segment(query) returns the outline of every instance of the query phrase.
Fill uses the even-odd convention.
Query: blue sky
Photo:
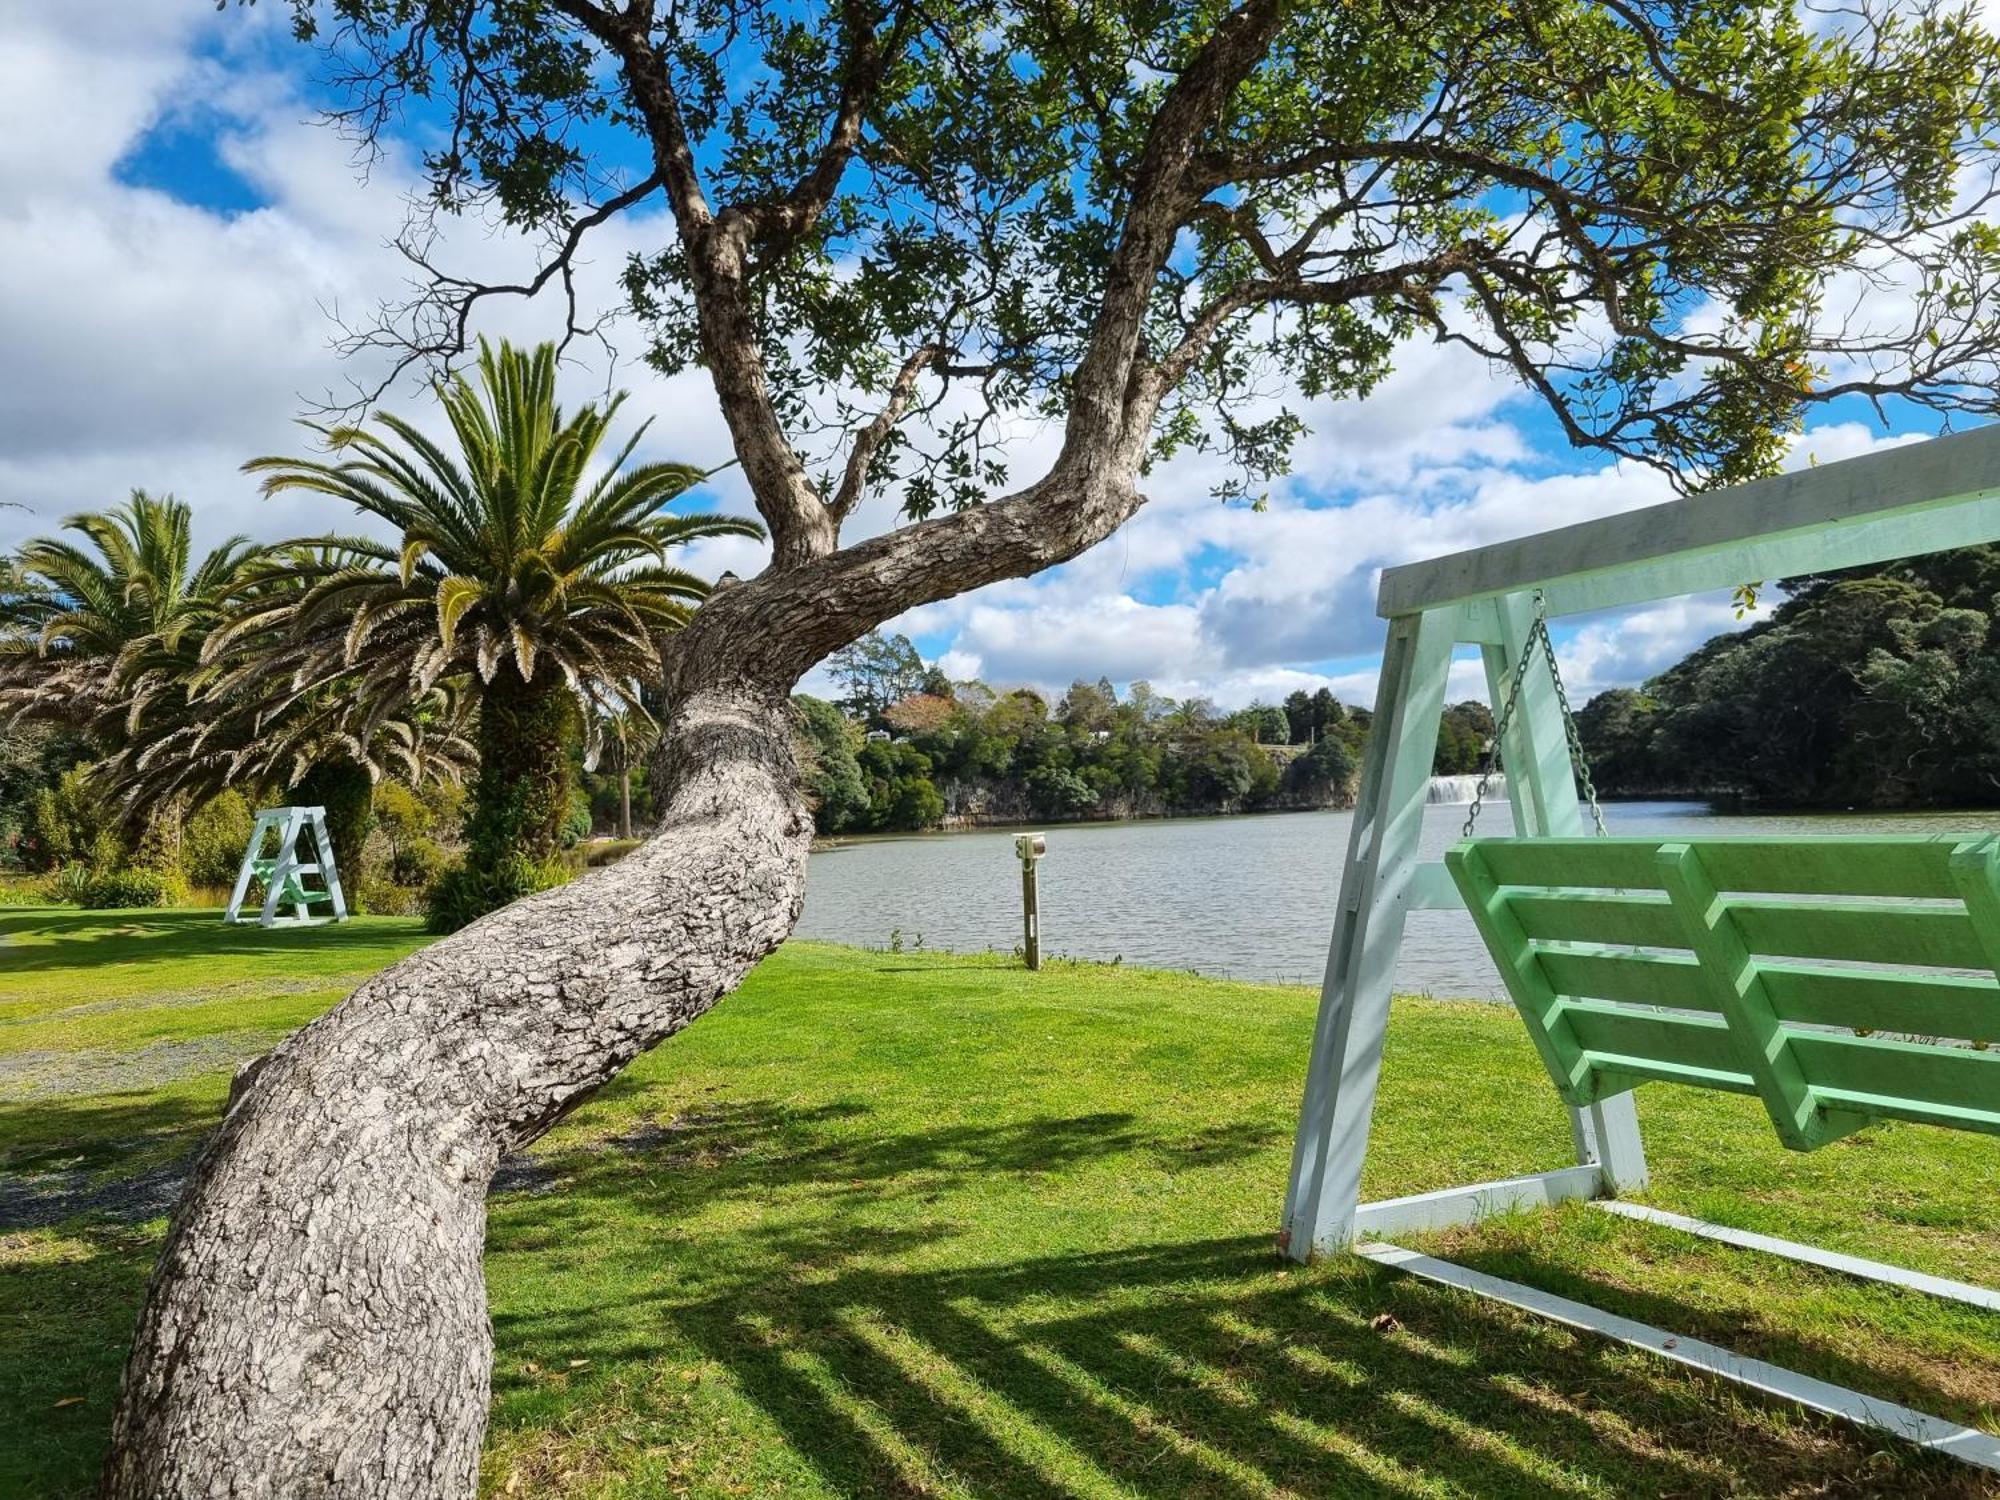
[[[231,534],[296,535],[348,523],[309,499],[263,502],[236,468],[247,457],[304,445],[292,422],[305,403],[371,371],[334,355],[335,313],[358,319],[398,290],[404,271],[387,245],[400,224],[422,125],[406,126],[361,182],[349,145],[314,120],[310,57],[288,38],[281,4],[216,9],[192,0],[127,0],[107,6],[0,6],[0,325],[9,378],[0,384],[0,497],[30,508],[0,511],[0,545],[146,486],[193,502],[205,541]],[[1058,690],[1074,677],[1149,678],[1160,691],[1236,704],[1328,684],[1350,701],[1371,701],[1380,633],[1371,604],[1379,568],[1670,497],[1663,479],[1568,450],[1533,401],[1469,354],[1422,345],[1405,350],[1395,375],[1366,401],[1305,408],[1312,427],[1294,477],[1275,488],[1262,514],[1214,502],[1206,459],[1178,461],[1148,479],[1149,506],[1119,534],[1064,569],[923,609],[900,624],[955,675]],[[1734,619],[1726,599],[1705,597],[1565,627],[1566,670],[1581,693],[1640,680]],[[631,413],[656,418],[647,451],[715,465],[729,453],[712,397],[698,373],[663,381],[632,361],[609,373],[632,392]],[[611,305],[624,251],[667,243],[672,231],[656,209],[617,223],[582,276],[585,295]],[[456,225],[445,248],[455,265],[510,275],[530,265],[531,249],[476,224]],[[1885,440],[1860,411],[1819,415],[1792,461],[1833,461]],[[538,338],[561,326],[554,302],[508,306],[487,325],[496,333]],[[695,557],[696,567],[755,571],[756,549],[732,540]],[[1030,474],[1053,434],[1021,431],[1016,473]],[[849,534],[893,525],[893,496],[866,505]],[[603,387],[602,364],[573,372],[577,398]],[[748,508],[726,481],[708,500],[726,509]],[[1467,696],[1480,689],[1469,657],[1456,687]]]

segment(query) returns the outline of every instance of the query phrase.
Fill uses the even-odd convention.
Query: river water
[[[1041,867],[1043,952],[1241,978],[1318,984],[1324,965],[1352,813],[1323,812],[1055,826]],[[1012,829],[863,840],[812,855],[800,936],[860,945],[1010,951],[1020,942],[1020,892]],[[1609,830],[1634,835],[2000,832],[2000,812],[1747,816],[1716,813],[1701,803],[1607,804]],[[1398,992],[1501,999],[1502,986],[1463,911],[1412,912],[1407,925],[1397,979]],[[1427,807],[1422,857],[1437,858],[1459,835],[1467,808],[1447,803]],[[1510,832],[1509,810],[1503,798],[1481,811],[1480,833]]]

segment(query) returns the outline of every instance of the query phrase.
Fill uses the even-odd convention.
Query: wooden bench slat
[[[1960,1040],[2000,1042],[2000,984],[1989,978],[1829,969],[1802,965],[1768,964],[1760,970],[1777,1015],[1785,1022],[1903,1033]]]
[[[1561,891],[1531,888],[1509,891],[1508,904],[1526,937],[1539,940],[1684,949],[1686,942],[1669,903],[1660,893],[1617,893],[1594,889]]]
[[[1966,839],[1963,834],[1930,838],[1863,836],[1814,836],[1809,839],[1766,837],[1716,837],[1681,840],[1649,838],[1595,837],[1477,840],[1495,880],[1502,885],[1560,888],[1660,889],[1662,885],[1652,860],[1664,843],[1685,842],[1698,846],[1715,885],[1725,892],[1948,899],[1959,897],[1950,870],[1951,853]]]
[[[2000,1054],[1962,1044],[2000,1038],[2000,835],[1958,835],[1929,838],[1485,839],[1460,843],[1445,858],[1559,1089],[1574,1104],[1656,1079],[1759,1096],[1787,1146],[1808,1150],[1874,1119],[1895,1118],[2000,1134]]]
[[[1770,897],[1730,899],[1729,908],[1746,945],[1757,955],[1928,967],[1987,970],[1986,951],[1963,906],[1901,906],[1874,901],[1801,903]]]
[[[1562,1003],[1562,1016],[1586,1053],[1605,1059],[1604,1065],[1628,1069],[1643,1061],[1665,1064],[1683,1073],[1697,1072],[1707,1076],[1707,1081],[1742,1092],[1754,1092],[1754,1084],[1737,1057],[1735,1045],[1727,1026],[1719,1018],[1645,1010],[1598,1001],[1575,1001]]]
[[[1715,1008],[1708,995],[1697,963],[1691,955],[1638,953],[1585,945],[1536,947],[1535,955],[1554,992],[1559,995],[1712,1012]]]
[[[2000,1124],[2000,1052],[1825,1032],[1794,1031],[1789,1039],[1809,1082],[1816,1090],[1863,1094],[1952,1110],[1991,1114]]]

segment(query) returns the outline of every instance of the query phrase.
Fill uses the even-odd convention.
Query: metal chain
[[[1539,642],[1555,692],[1565,732],[1568,752],[1586,800],[1596,835],[1605,836],[1607,830],[1590,769],[1546,622],[1545,601],[1539,589],[1534,595],[1535,617],[1512,675],[1506,701],[1496,721],[1492,751],[1481,774],[1461,836],[1470,838],[1493,776],[1501,771],[1503,737],[1519,702],[1526,672]]]

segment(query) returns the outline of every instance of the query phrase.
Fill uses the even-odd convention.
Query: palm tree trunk
[[[702,1015],[787,935],[799,914],[812,822],[800,791],[785,695],[736,687],[694,690],[679,700],[666,728],[670,775],[657,834],[622,862],[494,913],[375,978],[256,1067],[197,1166],[149,1290],[126,1375],[102,1492],[112,1500],[165,1500],[199,1496],[463,1500],[474,1493],[488,1402],[491,1345],[481,1261],[487,1185],[501,1154],[536,1137],[636,1056]]]
[[[576,707],[558,668],[544,662],[531,681],[524,681],[511,664],[503,664],[481,693],[479,731],[480,765],[473,792],[473,812],[468,832],[469,858],[488,864],[515,854],[541,865],[558,855],[573,783],[570,750],[576,735]]]
[[[621,839],[629,840],[633,837],[631,815],[631,779],[629,763],[621,764],[620,773],[620,811],[619,834]]]

